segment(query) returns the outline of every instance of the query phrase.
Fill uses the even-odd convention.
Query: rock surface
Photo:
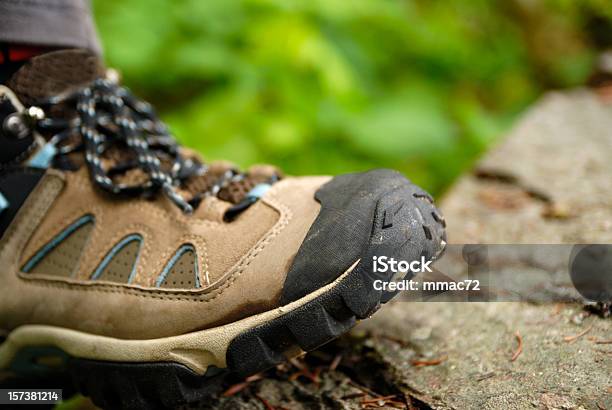
[[[449,238],[456,243],[612,243],[612,107],[603,103],[592,91],[581,90],[573,92],[549,94],[527,113],[508,138],[482,160],[473,174],[463,177],[445,197],[442,206],[449,224]]]

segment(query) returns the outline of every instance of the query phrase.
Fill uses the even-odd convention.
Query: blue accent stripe
[[[6,209],[8,208],[10,204],[3,194],[0,191],[0,214]]]
[[[180,258],[182,256],[187,252],[192,251],[195,257],[194,263],[195,273],[195,287],[200,289],[199,272],[199,268],[196,250],[193,245],[187,244],[180,247],[170,260],[161,273],[156,281],[156,287],[160,287],[174,266]]]
[[[249,197],[256,198],[260,198],[271,188],[271,184],[265,183],[260,183],[254,187],[248,192],[247,196]]]
[[[140,253],[142,245],[142,236],[135,234],[131,234],[124,238],[112,248],[110,252],[106,255],[102,261],[91,276],[91,279],[94,280],[98,279],[108,265],[117,254],[130,243],[135,241],[139,241],[139,246],[136,257],[133,264],[127,283],[130,284],[135,276],[140,256]]]
[[[52,143],[47,143],[32,157],[28,163],[30,167],[46,169],[50,166],[51,162],[57,153],[57,147]]]
[[[95,219],[92,215],[84,215],[55,237],[35,254],[24,266],[22,269],[23,272],[28,273],[49,253],[69,236],[85,224],[93,223]]]

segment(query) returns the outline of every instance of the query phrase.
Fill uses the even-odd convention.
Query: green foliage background
[[[94,8],[108,63],[122,71],[124,82],[155,105],[181,141],[201,151],[207,159],[230,159],[243,167],[260,162],[275,163],[291,174],[338,173],[381,167],[397,168],[436,194],[440,192],[514,122],[515,118],[546,89],[584,84],[599,49],[611,44],[612,9],[609,0],[517,0],[497,1],[475,0],[308,0],[94,0]]]

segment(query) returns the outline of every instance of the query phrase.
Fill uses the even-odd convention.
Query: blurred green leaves
[[[95,12],[108,63],[122,71],[126,83],[156,105],[181,142],[200,150],[207,159],[230,159],[244,167],[257,162],[275,163],[291,174],[350,172],[375,167],[397,168],[432,191],[439,192],[480,155],[545,88],[580,85],[588,74],[600,40],[590,30],[593,19],[609,24],[612,18],[608,2],[596,0],[575,3],[562,0],[506,1],[326,0],[94,0]]]

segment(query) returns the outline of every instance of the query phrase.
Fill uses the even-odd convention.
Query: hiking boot
[[[373,272],[374,255],[410,261],[433,260],[444,248],[444,220],[429,195],[395,171],[381,170],[332,177],[287,177],[272,166],[255,166],[243,173],[225,161],[206,164],[194,152],[178,146],[148,104],[136,99],[88,51],[54,51],[34,58],[21,67],[0,90],[0,342],[0,368],[4,375],[33,378],[53,374],[71,374],[77,389],[102,407],[170,407],[197,399],[226,374],[250,375],[317,347],[348,331],[360,319],[367,318],[394,295],[375,288],[375,280],[390,280],[393,273]]]

